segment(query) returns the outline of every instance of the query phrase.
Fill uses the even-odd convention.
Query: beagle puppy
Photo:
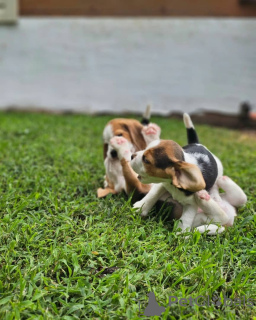
[[[110,141],[113,137],[123,137],[127,142],[127,148],[128,152],[133,153],[140,150],[144,150],[149,143],[156,139],[159,139],[161,131],[160,127],[150,122],[150,106],[148,106],[141,122],[133,119],[114,119],[109,122],[104,129],[103,134],[104,148],[104,164],[106,172],[104,184],[104,189],[100,188],[98,189],[97,194],[99,198],[104,197],[110,193],[116,194],[123,190],[127,193],[130,193],[129,186],[129,176],[126,176],[121,162],[118,157],[117,152]],[[147,191],[148,192],[148,187],[145,187]]]
[[[195,228],[201,233],[206,231],[210,234],[216,234],[224,231],[224,227],[218,228],[217,223],[226,226],[232,225],[236,214],[235,208],[243,205],[247,200],[246,196],[239,186],[227,177],[223,177],[223,168],[219,159],[214,155],[204,146],[198,143],[192,143],[182,148],[175,142],[171,140],[156,140],[149,144],[146,150],[137,152],[132,155],[131,165],[133,169],[139,175],[139,179],[143,184],[154,183],[146,196],[140,201],[134,204],[134,208],[142,208],[142,215],[146,215],[152,207],[157,201],[167,190],[171,195],[174,200],[181,204],[183,208],[179,227],[184,231],[187,229]],[[184,121],[191,126],[189,115],[184,115]],[[219,186],[226,192],[223,194],[219,194]]]
[[[110,141],[109,146],[110,150],[115,150],[118,158],[121,164],[121,168],[122,172],[125,182],[125,190],[128,195],[132,194],[132,203],[133,203],[143,198],[149,191],[154,184],[145,184],[140,181],[136,172],[132,168],[130,164],[132,154],[129,141],[121,136],[114,136]],[[166,201],[172,204],[171,218],[177,218],[177,219],[181,217],[182,209],[181,205],[177,202],[170,198],[170,195],[164,188],[159,199],[156,200],[158,204],[162,206],[162,204]],[[193,124],[188,114],[184,117],[184,121],[187,131],[187,135],[188,143],[190,144],[199,142],[197,134],[193,126]],[[148,145],[152,141],[160,139],[158,134],[157,136],[157,130],[154,131],[153,124],[142,130],[142,133]]]

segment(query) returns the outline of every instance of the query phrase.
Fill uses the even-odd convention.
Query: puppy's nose
[[[131,160],[132,160],[138,155],[135,153],[131,155]]]
[[[117,151],[116,150],[112,150],[110,153],[112,158],[116,158],[117,156]]]

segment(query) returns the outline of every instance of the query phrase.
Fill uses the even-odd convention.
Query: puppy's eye
[[[121,133],[117,134],[117,136],[124,136],[122,135],[124,134]]]
[[[143,154],[142,160],[144,163],[149,164],[150,164],[150,160],[149,162],[148,160]]]

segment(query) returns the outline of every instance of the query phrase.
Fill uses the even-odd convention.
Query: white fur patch
[[[190,128],[194,128],[194,126],[190,117],[187,113],[184,113],[183,115],[183,119],[185,126],[185,127],[189,129]]]
[[[196,159],[197,161],[202,160],[203,162],[210,163],[210,161],[209,156],[204,154],[198,153],[193,153],[193,155]]]
[[[200,167],[199,164],[199,160],[201,160],[207,163],[211,163],[210,162],[209,156],[204,154],[199,153],[187,154],[189,153],[184,153],[185,161],[189,163],[194,164]]]
[[[150,143],[149,144],[146,149],[146,150],[157,146],[160,142],[160,139],[156,139],[158,140],[155,140]]]
[[[196,158],[191,154],[189,154],[184,152],[184,156],[185,162],[186,162],[197,165],[198,164]]]
[[[143,116],[143,118],[149,120],[151,116],[151,105],[147,105],[145,112]]]
[[[103,139],[104,143],[107,143],[108,144],[110,140],[114,135],[113,130],[111,124],[107,125],[104,129],[103,134]]]

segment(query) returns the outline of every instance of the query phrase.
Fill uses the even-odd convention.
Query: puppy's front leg
[[[126,186],[126,192],[129,196],[133,191],[132,203],[139,199],[143,195],[147,194],[150,190],[151,189],[151,185],[143,184],[141,182],[138,178],[137,176],[138,176],[131,167],[130,162],[131,161],[128,161],[123,158],[122,160],[121,158],[121,163]]]
[[[110,141],[110,145],[116,150],[119,160],[124,159],[128,161],[132,160],[131,159],[131,147],[129,142],[128,141],[128,140],[121,136],[114,136]]]
[[[156,203],[163,194],[166,193],[166,190],[164,186],[160,183],[156,184],[154,184],[147,195],[141,200],[137,202],[133,205],[133,208],[137,208],[138,209],[142,208],[141,216],[147,216],[148,213],[151,209]]]
[[[158,140],[160,138],[161,130],[159,126],[153,123],[150,123],[146,126],[144,126],[141,132],[143,136],[147,146],[153,141]]]
[[[148,193],[151,188],[151,186],[150,185],[142,184],[138,178],[137,179],[138,174],[132,169],[130,164],[131,158],[131,154],[129,142],[125,138],[116,136],[111,139],[110,143],[113,148],[117,151],[118,157],[120,161],[122,168],[123,177],[125,182],[125,183],[120,184],[123,186],[124,184],[126,193],[129,195],[134,192],[132,199],[132,202],[134,202],[143,196],[143,195]]]
[[[180,220],[178,227],[181,228],[182,232],[186,231],[190,231],[193,224],[193,221],[197,213],[197,207],[192,205],[184,205],[183,208],[183,212],[181,217]]]

